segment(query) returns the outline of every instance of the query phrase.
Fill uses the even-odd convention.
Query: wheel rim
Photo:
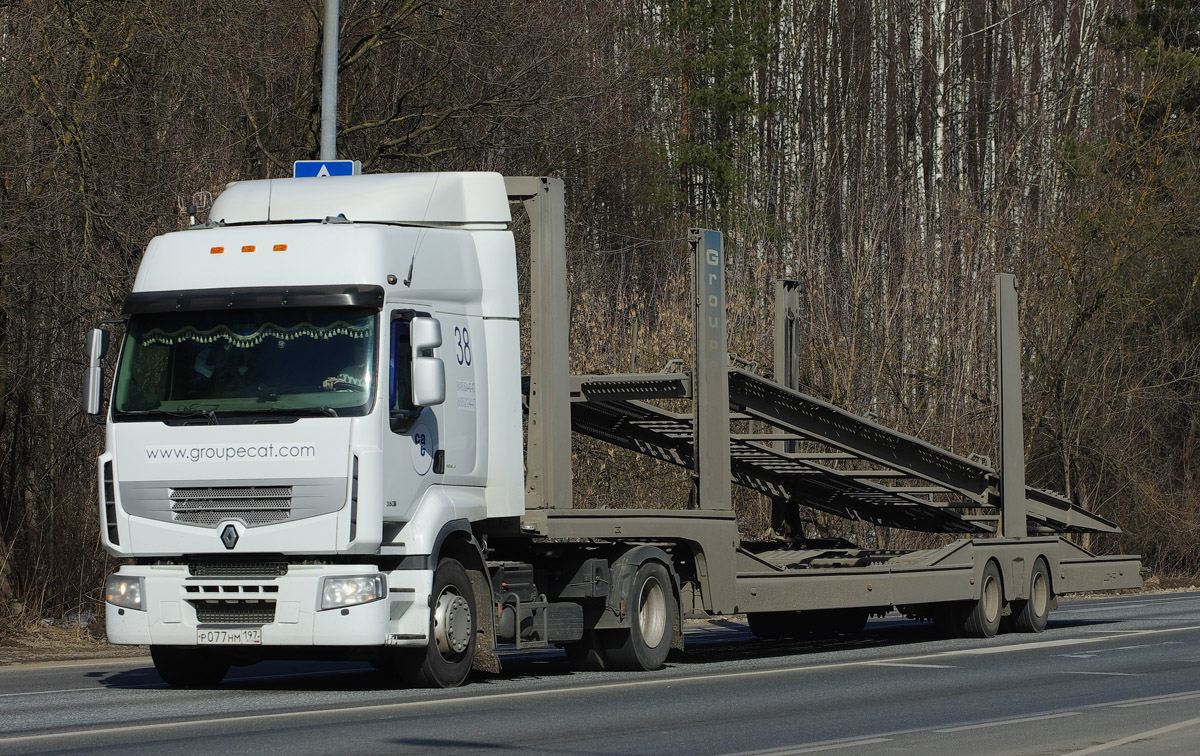
[[[471,638],[472,615],[469,603],[458,593],[447,587],[438,598],[434,615],[434,639],[438,650],[442,657],[451,660],[462,653],[468,648]]]
[[[666,602],[664,590],[660,582],[656,579],[651,578],[644,583],[639,598],[639,628],[643,641],[651,648],[658,646],[666,632]]]
[[[993,577],[987,575],[983,586],[981,598],[983,602],[983,607],[985,620],[989,623],[995,622],[999,619],[1001,608],[1001,602],[999,584]]]
[[[1047,613],[1049,601],[1049,592],[1046,577],[1041,571],[1036,571],[1033,576],[1030,595],[1030,605],[1035,616],[1040,618]]]

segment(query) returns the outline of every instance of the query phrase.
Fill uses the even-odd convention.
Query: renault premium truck
[[[561,646],[575,665],[628,670],[657,669],[683,641],[683,618],[744,614],[759,637],[861,630],[869,615],[894,610],[932,621],[949,635],[993,636],[1000,630],[1040,632],[1059,593],[1140,586],[1138,557],[1093,555],[1068,538],[1069,534],[1117,532],[1116,524],[1024,483],[1014,288],[1010,277],[998,277],[1002,455],[998,471],[799,393],[783,365],[772,381],[730,358],[726,348],[722,237],[717,231],[693,230],[695,354],[689,365],[648,374],[570,375],[562,181],[485,173],[425,173],[233,182],[216,200],[205,224],[152,239],[123,307],[110,401],[102,408],[107,328],[88,333],[84,409],[106,419],[106,448],[98,460],[100,533],[105,549],[123,562],[105,585],[107,632],[111,643],[147,645],[163,680],[178,686],[216,685],[232,666],[274,658],[363,659],[413,685],[459,686],[473,669],[498,670],[498,646]],[[656,508],[595,508],[572,492],[572,434],[589,436],[688,470],[692,494]],[[882,551],[804,532],[803,508],[889,527],[947,534],[938,548]],[[759,492],[771,501],[771,537],[740,534],[731,501],[733,484]],[[528,344],[523,344],[512,209],[530,216]],[[788,284],[777,299],[780,344],[786,341]],[[629,502],[639,501],[636,480],[628,480]]]

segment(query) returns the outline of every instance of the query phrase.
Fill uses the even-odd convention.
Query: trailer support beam
[[[692,506],[696,508],[727,511],[732,509],[729,410],[728,356],[726,338],[726,315],[724,289],[724,259],[722,234],[712,230],[692,229],[688,235],[693,257],[695,352],[696,367],[694,384],[695,450]]]
[[[567,284],[564,213],[564,186],[561,179],[542,177],[505,177],[509,200],[522,202],[530,219],[530,314],[531,344],[526,486],[526,509],[571,508],[573,503],[571,449],[569,350],[569,310],[567,302]]]
[[[799,281],[787,279],[776,279],[775,286],[774,346],[773,354],[774,370],[774,380],[785,388],[799,390],[799,370],[797,348],[800,298],[803,288]],[[793,437],[778,444],[780,450],[789,453],[796,453],[797,445]],[[781,429],[774,429],[777,434],[786,434]]]
[[[1001,450],[1000,459],[1000,488],[1003,537],[1008,538],[1026,537],[1028,533],[1023,430],[1020,354],[1015,277],[1011,274],[996,274],[997,361],[999,392],[999,417]]]

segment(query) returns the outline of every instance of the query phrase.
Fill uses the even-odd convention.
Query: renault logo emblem
[[[220,539],[227,549],[233,549],[236,545],[239,538],[237,530],[233,524],[227,524],[220,535]]]

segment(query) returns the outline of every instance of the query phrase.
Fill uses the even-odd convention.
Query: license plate
[[[201,628],[197,630],[197,645],[262,645],[262,629],[258,627],[253,628]]]

